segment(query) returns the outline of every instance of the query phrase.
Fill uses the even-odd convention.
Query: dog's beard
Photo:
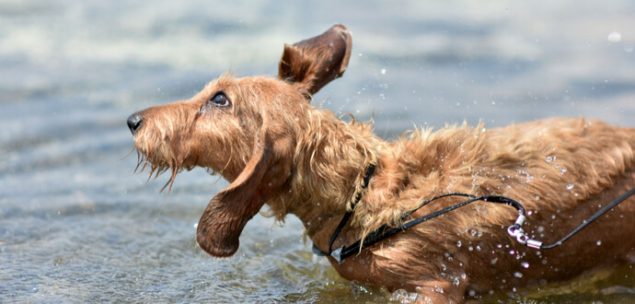
[[[168,161],[153,154],[136,149],[137,155],[137,163],[134,172],[142,172],[148,170],[148,180],[155,179],[160,175],[168,171],[168,169],[171,173],[169,179],[161,189],[162,192],[167,188],[169,192],[171,190],[177,175],[183,168],[182,163],[174,159]]]

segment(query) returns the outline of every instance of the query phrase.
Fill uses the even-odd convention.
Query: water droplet
[[[490,263],[491,265],[495,265],[497,263],[498,259],[499,258],[495,258],[491,259]]]
[[[197,222],[193,224],[193,228],[196,229],[197,229],[198,225],[198,222]]]
[[[515,255],[516,253],[516,251],[512,249],[510,250],[509,251],[510,256],[511,255]]]
[[[525,178],[527,183],[531,183],[534,179],[534,178],[528,171],[524,170],[517,170],[517,175]]]
[[[537,228],[537,232],[542,233],[543,233],[545,228],[542,226],[538,226]]]
[[[524,261],[522,262],[521,263],[521,267],[526,268],[524,269],[528,269],[530,265],[529,264],[528,262]]]
[[[523,276],[524,275],[520,272],[514,272],[514,277],[518,278],[522,278]]]
[[[476,295],[476,291],[472,289],[471,288],[468,292],[468,295],[471,297],[475,297]]]
[[[454,286],[458,286],[460,285],[460,281],[458,277],[454,277],[452,281],[452,283]]]
[[[601,240],[598,240],[596,243],[597,246],[601,246],[602,242]]]
[[[574,184],[570,183],[566,185],[566,189],[568,190],[572,190],[575,186]]]
[[[549,155],[545,158],[545,162],[550,163],[554,162],[556,160],[556,156],[554,155]]]
[[[621,33],[617,32],[610,32],[607,38],[609,42],[614,43],[620,42],[622,38]]]
[[[469,235],[475,238],[480,237],[482,236],[483,232],[479,230],[472,228],[468,230]]]
[[[433,289],[434,289],[435,292],[442,294],[444,293],[444,289],[441,287],[437,285],[435,285]]]
[[[456,246],[460,248],[462,245],[462,243],[459,239],[459,241],[457,241],[456,245],[458,245]]]
[[[473,251],[473,246],[469,246],[468,249],[470,252]]]
[[[564,168],[564,167],[560,169],[560,174],[563,175],[567,172],[567,168]]]
[[[444,255],[448,261],[452,261],[453,259],[452,255],[450,254],[452,253],[446,252],[445,251]]]
[[[383,67],[380,71],[381,74],[384,75],[386,74],[387,70],[384,68]]]

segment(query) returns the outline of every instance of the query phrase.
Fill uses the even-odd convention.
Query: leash
[[[351,244],[332,250],[333,245],[352,216],[355,207],[362,197],[362,192],[357,193],[350,210],[346,212],[331,236],[329,243],[328,252],[324,252],[314,244],[312,249],[315,254],[322,256],[331,256],[340,264],[347,258],[360,252],[362,248],[370,246],[427,221],[435,218],[478,201],[508,205],[517,210],[518,216],[513,224],[507,228],[508,234],[521,244],[539,250],[552,249],[558,247],[610,210],[635,194],[635,188],[633,188],[597,211],[563,237],[552,244],[545,244],[539,240],[533,239],[521,228],[526,219],[526,210],[520,202],[504,196],[490,195],[476,196],[459,192],[443,194],[432,198],[423,200],[417,207],[404,213],[401,218],[404,223],[397,227],[390,227],[385,224],[367,235],[363,241],[359,239]],[[447,197],[466,197],[466,200],[408,221],[405,220],[421,208],[435,201]],[[367,168],[362,184],[362,189],[366,189],[375,170],[375,165],[370,164]]]

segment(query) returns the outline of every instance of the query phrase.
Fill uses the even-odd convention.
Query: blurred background
[[[195,246],[195,226],[208,200],[227,183],[200,170],[180,174],[171,193],[159,193],[168,176],[148,181],[146,174],[132,174],[137,160],[125,121],[130,113],[149,106],[189,97],[226,70],[238,75],[275,75],[283,45],[321,33],[335,23],[345,23],[353,34],[353,53],[347,73],[315,96],[314,105],[364,120],[373,119],[379,135],[389,139],[412,127],[441,127],[447,124],[483,122],[489,127],[553,116],[591,117],[635,128],[635,2],[627,0],[587,1],[361,1],[355,4],[329,0],[313,1],[82,1],[0,0],[0,302],[297,302],[351,302],[384,303],[390,299],[391,293],[342,280],[323,259],[311,256],[310,243],[302,241],[302,225],[292,216],[282,225],[258,215],[245,229],[238,254],[230,259],[212,259]],[[635,272],[627,266],[596,273],[570,283],[495,297],[500,302],[631,303],[635,300]]]

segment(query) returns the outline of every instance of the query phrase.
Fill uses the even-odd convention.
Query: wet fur
[[[399,225],[401,214],[417,205],[421,199],[449,192],[503,195],[522,201],[530,212],[526,229],[533,237],[549,242],[558,238],[604,204],[635,185],[635,129],[611,126],[596,120],[557,118],[490,129],[481,126],[450,126],[437,130],[416,130],[390,142],[375,136],[370,123],[344,122],[328,110],[315,108],[309,104],[311,96],[327,83],[343,74],[350,56],[351,34],[342,26],[335,26],[322,35],[285,47],[278,78],[221,76],[189,100],[142,110],[143,125],[135,137],[135,146],[154,173],[172,170],[171,184],[179,170],[200,166],[218,172],[232,184],[215,196],[205,210],[198,227],[197,240],[202,249],[216,256],[231,256],[239,247],[238,239],[246,223],[266,203],[279,221],[293,213],[303,221],[308,237],[323,250],[355,193],[359,192],[363,172],[370,163],[377,164],[377,170],[355,211],[352,222],[335,246],[347,244],[384,224]],[[542,252],[520,246],[507,236],[504,228],[515,220],[515,211],[509,207],[478,203],[426,223],[369,248],[340,264],[330,260],[342,277],[396,290],[402,288],[419,293],[421,302],[464,302],[468,293],[477,296],[491,291],[567,279],[597,266],[626,262],[635,247],[633,217],[635,213],[635,200],[629,199],[560,248]],[[220,90],[233,102],[229,108],[210,108],[205,105]],[[455,201],[448,199],[422,209],[418,214],[425,214]]]

